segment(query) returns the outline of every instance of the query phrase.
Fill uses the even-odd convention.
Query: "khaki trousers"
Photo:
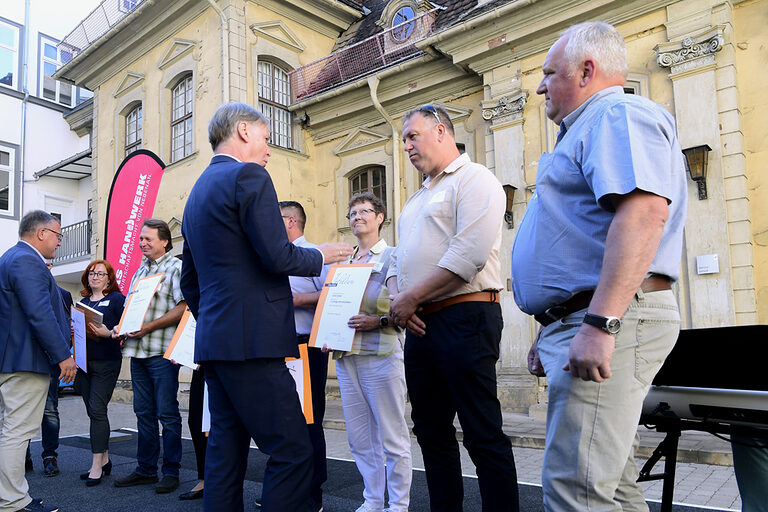
[[[677,340],[680,324],[677,304],[672,291],[666,290],[648,293],[638,291],[623,318],[621,331],[616,335],[616,346],[611,362],[612,377],[602,383],[586,382],[561,369],[569,359],[570,342],[580,328],[586,310],[579,311],[549,325],[541,331],[538,343],[538,353],[548,379],[549,399],[546,428],[546,445],[542,475],[542,483],[545,509],[552,512],[575,511],[607,512],[626,511],[648,512],[648,508],[637,483],[638,471],[634,458],[637,441],[637,429],[643,402],[653,379]]]
[[[51,375],[28,372],[16,372],[14,373],[0,373],[0,512],[11,512],[19,510],[31,502],[31,498],[28,492],[29,487],[25,477],[25,454],[29,442],[40,428]]]

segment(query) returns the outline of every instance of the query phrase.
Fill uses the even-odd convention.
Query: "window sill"
[[[309,155],[298,150],[275,145],[269,144],[270,151],[274,153],[283,153],[285,156],[300,157],[305,159],[309,159]]]
[[[192,153],[184,157],[179,160],[173,162],[166,165],[164,171],[168,171],[189,161],[197,157],[199,153],[197,150]]]

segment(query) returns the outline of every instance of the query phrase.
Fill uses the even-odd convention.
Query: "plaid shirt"
[[[154,274],[165,273],[160,285],[151,301],[145,318],[145,322],[153,321],[167,313],[177,305],[184,300],[180,286],[180,280],[182,261],[167,253],[152,263],[147,258],[136,272],[131,281],[130,288],[132,290],[137,280]],[[155,330],[141,338],[126,338],[123,345],[123,357],[146,358],[163,355],[169,344],[177,327],[175,324],[167,327]]]
[[[380,316],[388,314],[390,306],[390,296],[385,283],[393,249],[388,247],[384,240],[380,239],[370,250],[370,254],[367,262],[375,265],[364,293],[360,309],[361,314]],[[379,328],[367,331],[356,331],[351,350],[347,352],[339,351],[334,351],[333,358],[337,360],[346,355],[371,355],[384,356],[394,353],[398,339],[404,334],[391,325],[385,328]]]

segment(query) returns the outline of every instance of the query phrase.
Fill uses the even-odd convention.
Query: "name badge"
[[[97,306],[108,306],[110,302],[110,300],[105,300],[98,303]]]
[[[440,191],[431,196],[428,202],[429,204],[434,203],[441,202],[445,200],[446,193],[445,189]]]
[[[382,271],[383,267],[383,262],[378,262],[374,264],[372,272],[379,273]]]

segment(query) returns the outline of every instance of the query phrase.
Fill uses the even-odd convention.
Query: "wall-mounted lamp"
[[[706,180],[708,153],[712,150],[707,144],[689,148],[682,150],[685,157],[687,170],[692,180],[697,184],[699,200],[707,199],[707,193]]]
[[[513,229],[514,225],[513,220],[513,211],[512,213],[514,195],[517,188],[509,184],[505,184],[503,187],[506,197],[506,206],[505,210],[504,219],[506,221],[508,229]]]

